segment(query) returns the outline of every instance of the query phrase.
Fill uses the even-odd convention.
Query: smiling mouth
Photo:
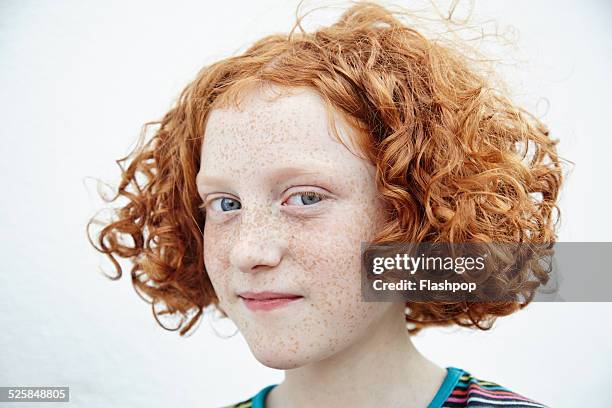
[[[253,311],[268,311],[287,306],[296,302],[304,297],[300,295],[286,293],[264,292],[255,293],[251,292],[240,293],[239,296],[247,308]]]

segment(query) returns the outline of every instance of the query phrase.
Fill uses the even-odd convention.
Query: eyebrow
[[[309,171],[302,167],[293,166],[289,166],[272,170],[268,173],[267,178],[269,180],[276,180],[282,177],[294,177],[306,175],[322,175],[322,173],[318,171]],[[198,173],[196,180],[198,186],[214,186],[225,185],[229,183],[229,179],[222,176],[211,174]],[[314,166],[320,166],[324,164],[317,162],[308,163],[303,167]]]

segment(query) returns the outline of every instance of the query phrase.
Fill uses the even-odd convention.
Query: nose
[[[240,222],[238,237],[233,246],[230,252],[230,263],[236,268],[246,273],[251,273],[272,268],[280,264],[286,249],[285,241],[282,236],[281,228],[275,216],[271,213],[263,214],[262,211],[248,213],[248,210],[243,209]]]

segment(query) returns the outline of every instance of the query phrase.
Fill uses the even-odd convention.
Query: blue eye
[[[303,192],[297,193],[293,195],[289,198],[288,203],[294,196],[299,198],[298,202],[302,204],[297,204],[298,206],[302,205],[306,206],[310,205],[315,204],[323,199],[322,195],[313,191],[309,191],[307,192]]]
[[[242,208],[240,202],[231,198],[225,197],[220,197],[211,201],[210,204],[215,211],[219,211],[226,212]],[[218,208],[213,204],[220,202],[220,208]]]

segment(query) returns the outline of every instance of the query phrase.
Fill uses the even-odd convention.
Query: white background
[[[152,317],[149,306],[134,294],[128,275],[116,283],[99,274],[100,266],[110,271],[110,264],[90,247],[85,238],[85,222],[101,205],[92,182],[85,182],[87,175],[115,183],[120,175],[113,161],[129,152],[143,123],[161,117],[184,86],[204,64],[240,51],[262,35],[291,28],[296,1],[199,1],[181,2],[121,1],[4,1],[0,2],[0,171],[2,200],[0,206],[0,386],[39,385],[70,386],[72,407],[215,407],[249,397],[265,385],[282,381],[282,372],[261,366],[251,355],[240,334],[227,341],[216,336],[206,319],[189,339],[159,328]],[[560,141],[560,153],[576,164],[565,185],[561,201],[563,216],[560,241],[611,241],[610,184],[612,91],[609,78],[612,68],[612,1],[535,1],[476,2],[476,17],[514,26],[519,34],[515,56],[523,61],[507,74],[516,85],[516,99],[537,111]],[[414,338],[424,354],[442,366],[457,366],[555,407],[612,407],[612,303],[532,304],[525,311],[503,319],[489,333],[433,328]],[[543,110],[539,98],[547,98],[550,108]],[[229,333],[232,327],[218,326]]]

